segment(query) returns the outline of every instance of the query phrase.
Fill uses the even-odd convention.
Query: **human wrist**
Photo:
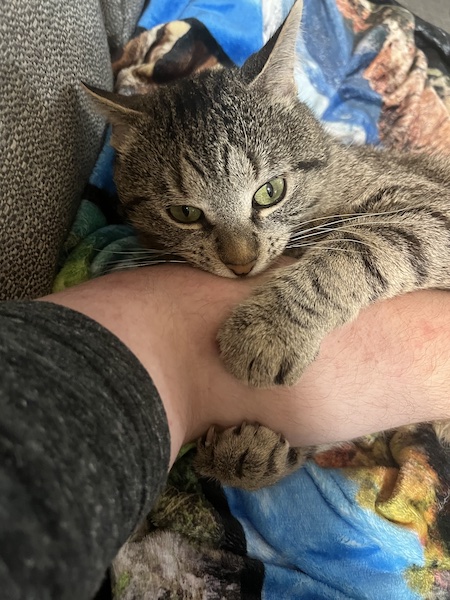
[[[141,363],[149,374],[162,399],[169,427],[171,440],[171,464],[185,438],[188,419],[185,398],[186,379],[174,377],[178,358],[182,363],[186,359],[173,350],[176,346],[175,333],[171,327],[170,304],[165,296],[162,281],[157,279],[154,284],[148,268],[112,274],[40,299],[62,305],[81,313],[96,321],[122,341]]]

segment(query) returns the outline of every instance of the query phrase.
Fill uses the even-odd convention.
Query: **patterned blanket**
[[[375,600],[450,599],[450,452],[440,447],[431,428],[425,424],[414,433],[377,436],[321,454],[296,473],[272,487],[255,492],[225,489],[211,482],[199,480],[191,468],[194,447],[185,448],[170,475],[166,491],[144,525],[123,548],[112,566],[114,596],[117,600],[172,599],[371,599]],[[394,1],[340,0],[305,0],[296,74],[300,98],[309,104],[328,129],[345,142],[450,153],[450,36],[416,19]],[[204,68],[242,62],[273,33],[290,8],[293,0],[151,0],[140,21],[137,35],[114,61],[117,90],[127,94],[150,92],[153,87]],[[92,277],[139,262],[137,241],[130,227],[120,221],[111,172],[113,152],[106,142],[63,252],[54,290],[59,290]]]

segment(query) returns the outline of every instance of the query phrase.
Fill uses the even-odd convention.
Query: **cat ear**
[[[242,66],[240,70],[242,78],[244,79],[245,83],[250,84],[262,71],[274,47],[283,26],[283,23],[266,43],[263,48],[249,57]]]
[[[116,150],[120,150],[124,148],[130,135],[130,130],[138,117],[143,116],[137,107],[136,97],[132,96],[125,96],[106,91],[82,82],[82,87],[89,95],[93,101],[96,108],[99,113],[105,116],[112,126],[112,133],[110,143]]]
[[[266,92],[281,99],[285,99],[293,96],[297,97],[297,91],[295,82],[296,44],[300,26],[303,7],[303,0],[296,0],[283,24],[271,39],[267,43],[265,47],[260,51],[261,57],[256,59],[255,64],[258,59],[260,63],[265,57],[265,63],[251,85],[262,86]]]

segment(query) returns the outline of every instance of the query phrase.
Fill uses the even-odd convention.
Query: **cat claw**
[[[211,426],[208,430],[204,438],[203,443],[204,447],[206,448],[210,447],[213,443],[215,439],[216,435],[216,431],[214,426]]]

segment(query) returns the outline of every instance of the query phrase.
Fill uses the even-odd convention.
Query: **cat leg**
[[[243,423],[242,425],[218,431],[212,426],[206,435],[198,441],[197,453],[194,464],[197,472],[204,477],[212,477],[224,485],[250,490],[254,490],[274,484],[282,478],[300,468],[311,452],[308,448],[292,448],[284,437],[261,425]]]
[[[437,287],[450,288],[450,269],[445,251],[439,254],[434,248],[448,248],[450,232],[424,209],[404,210],[400,228],[397,217],[378,217],[375,225],[371,225],[368,217],[362,215],[357,225],[347,226],[328,235],[300,258],[297,263],[279,270],[273,278],[255,290],[251,297],[237,307],[219,331],[218,340],[225,365],[236,377],[254,386],[293,385],[317,355],[323,338],[333,330],[356,318],[361,309],[377,300],[391,298],[400,294],[416,290]]]
[[[329,332],[343,324],[354,319],[362,307],[369,304],[373,291],[367,284],[363,267],[347,259],[347,255],[335,252],[323,256],[323,264],[317,256],[317,263],[306,256],[294,265],[280,270],[276,277],[255,290],[251,297],[235,308],[231,315],[219,331],[218,339],[222,357],[228,370],[238,378],[255,387],[270,387],[274,385],[292,385],[296,383],[307,366],[316,358],[322,341]]]

